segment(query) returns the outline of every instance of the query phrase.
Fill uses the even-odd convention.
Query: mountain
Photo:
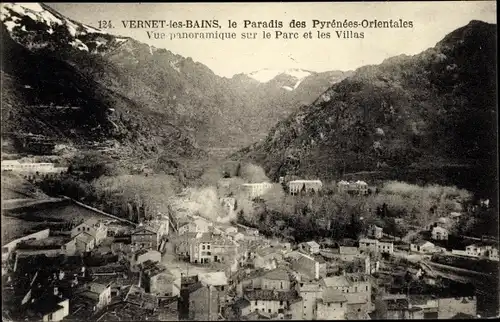
[[[287,115],[302,104],[308,104],[334,82],[342,78],[343,72],[320,73],[292,70],[277,74],[266,83],[255,82],[250,76],[238,75],[230,79],[217,76],[207,66],[164,49],[156,48],[127,37],[114,36],[66,17],[44,4],[7,3],[2,5],[2,42],[6,43],[2,50],[6,57],[16,57],[18,51],[24,57],[26,65],[24,70],[25,78],[21,80],[14,72],[20,64],[17,59],[5,60],[2,66],[2,76],[10,79],[4,83],[14,105],[9,107],[10,120],[8,126],[22,129],[27,132],[42,134],[48,128],[53,129],[48,136],[56,138],[74,140],[76,136],[81,139],[118,139],[109,130],[97,131],[96,127],[115,129],[123,135],[136,138],[152,152],[162,149],[163,141],[179,137],[189,146],[174,146],[175,142],[165,142],[167,148],[189,155],[200,146],[207,147],[244,146],[265,136],[270,128],[282,117]],[[91,123],[78,125],[60,121],[66,118],[70,105],[76,110],[82,104],[82,100],[86,100],[88,116],[84,119],[76,112],[74,119],[82,120],[96,118]],[[57,83],[60,93],[77,93],[86,97],[75,101],[64,101],[64,95],[49,94],[40,87],[44,81],[48,84]],[[28,78],[37,72],[37,66],[46,66],[46,79],[40,79],[37,84],[31,84]],[[34,128],[28,118],[21,118],[26,114],[40,114],[44,109],[42,120],[33,122],[39,126]],[[26,94],[34,91],[43,96],[24,103]],[[109,113],[116,101],[128,107]],[[152,128],[159,133],[159,138],[150,140],[149,136],[158,134],[148,132]],[[94,91],[105,92],[106,99],[93,95]],[[134,134],[134,128],[139,128],[143,133]],[[52,73],[64,74],[53,79]],[[159,124],[166,124],[165,133]],[[50,109],[40,106],[59,106]],[[143,122],[142,114],[149,120]],[[69,135],[76,130],[79,135]],[[89,88],[81,89],[84,83]],[[98,111],[101,115],[91,116]],[[90,128],[81,131],[82,126]]]
[[[320,73],[296,69],[280,70],[266,69],[246,74],[238,74],[232,77],[227,83],[226,88],[240,98],[241,104],[238,108],[237,113],[231,114],[231,121],[240,124],[241,131],[247,135],[241,137],[241,143],[247,145],[265,138],[269,130],[279,121],[286,117],[299,108],[310,104],[322,93],[332,85],[349,76],[352,71],[329,71]]]
[[[434,46],[415,56],[403,55],[387,59],[379,65],[364,66],[358,69],[349,77],[333,85],[311,104],[303,107],[274,126],[266,138],[238,152],[234,157],[251,159],[264,166],[269,175],[275,178],[289,173],[307,177],[338,178],[345,173],[382,170],[391,173],[413,169],[435,169],[452,165],[482,169],[491,179],[496,170],[489,171],[496,161],[496,25],[472,20],[469,24],[450,33]]]
[[[2,4],[1,48],[2,58],[1,70],[2,84],[2,136],[28,136],[37,135],[49,140],[79,147],[91,145],[111,147],[124,155],[139,156],[151,156],[167,151],[172,159],[198,156],[204,153],[198,146],[192,134],[176,120],[174,111],[154,109],[144,103],[143,99],[155,95],[140,85],[140,80],[132,81],[131,74],[111,59],[121,51],[130,49],[127,44],[131,39],[116,37],[68,19],[42,4],[10,4]],[[137,93],[143,93],[139,100]],[[18,151],[23,146],[17,146]]]

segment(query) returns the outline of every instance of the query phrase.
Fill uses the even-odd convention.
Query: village
[[[450,236],[449,225],[461,216],[462,212],[452,212],[437,221],[423,224],[427,239],[411,236],[400,238],[388,235],[381,227],[372,224],[359,240],[336,240],[331,244],[319,239],[296,243],[263,236],[258,230],[227,219],[234,218],[237,199],[226,190],[232,178],[222,178],[217,186],[220,200],[228,218],[219,217],[214,221],[178,209],[135,224],[111,218],[106,220],[86,219],[56,230],[48,228],[16,239],[2,246],[2,270],[4,305],[10,319],[33,318],[45,321],[82,320],[136,320],[146,318],[156,320],[254,320],[260,319],[307,320],[337,319],[341,320],[449,318],[478,317],[477,296],[471,288],[455,286],[459,269],[430,261],[433,255],[498,263],[498,243],[485,240],[472,243],[463,249],[448,249],[442,245]],[[305,195],[321,193],[323,186],[321,180],[287,180],[283,177],[278,181],[289,195]],[[365,181],[340,181],[336,184],[339,193],[350,193],[361,197],[373,191]],[[273,187],[270,182],[240,184],[239,191],[250,200],[257,198]],[[30,171],[51,173],[65,171],[50,164],[29,164]],[[16,162],[2,162],[2,171],[17,171],[20,167]],[[440,292],[435,291],[446,279],[448,287]],[[414,285],[431,291],[410,292]],[[479,207],[488,207],[488,201],[482,201]]]

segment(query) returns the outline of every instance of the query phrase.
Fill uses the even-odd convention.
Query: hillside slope
[[[133,115],[132,128],[139,127],[145,130],[161,131],[157,125],[165,124],[181,134],[172,135],[168,129],[165,137],[182,137],[196,148],[195,139],[202,147],[224,147],[228,145],[242,147],[264,136],[272,126],[283,116],[287,116],[302,103],[308,104],[334,82],[343,78],[343,72],[335,72],[335,80],[322,74],[312,73],[292,91],[282,88],[289,85],[281,74],[264,83],[249,82],[238,77],[229,79],[217,76],[205,65],[163,49],[153,47],[130,38],[112,35],[65,17],[45,4],[2,4],[2,23],[3,27],[2,42],[6,42],[4,51],[7,57],[15,57],[15,52],[9,52],[13,47],[11,39],[25,49],[24,53],[27,65],[23,74],[32,75],[36,73],[35,66],[43,66],[47,71],[67,75],[63,78],[48,87],[67,87],[66,91],[48,89],[65,94],[48,96],[38,103],[32,102],[24,106],[24,113],[39,113],[39,104],[66,106],[59,100],[68,95],[79,95],[80,91],[86,95],[98,89],[105,92],[123,105],[129,105],[134,112],[115,113],[125,117]],[[22,86],[31,86],[26,79],[19,80],[20,90],[14,85],[16,77],[13,73],[19,59],[6,59],[2,66],[7,92],[17,92],[15,101],[26,96]],[[74,126],[69,123],[60,121],[67,117],[56,112],[48,112],[43,127],[65,132]],[[18,119],[14,124],[19,124],[21,129],[41,135],[39,126],[31,129],[31,124]],[[108,113],[99,108],[100,95],[88,103],[85,111],[90,112],[90,105],[96,110],[91,113]],[[109,122],[101,124],[102,131],[94,133],[91,137],[109,138]],[[140,115],[147,110],[157,122],[143,121]],[[156,151],[161,148],[160,140],[152,140],[158,142],[147,147]],[[95,128],[100,121],[89,121],[88,128]],[[82,82],[92,87],[84,91],[80,89]],[[107,109],[112,108],[112,100],[108,99]],[[140,144],[148,144],[149,139],[143,139]],[[95,119],[102,120],[102,115],[96,115]],[[296,79],[288,79],[294,84],[298,83]]]
[[[354,75],[334,85],[326,91],[312,104],[303,108],[274,126],[265,140],[239,151],[234,157],[251,159],[263,165],[272,177],[293,173],[304,176],[328,178],[338,178],[344,173],[381,170],[392,172],[414,168],[437,168],[450,165],[470,166],[484,170],[490,178],[496,173],[491,166],[496,164],[496,25],[472,20],[469,24],[450,33],[434,47],[414,56],[403,55],[391,58],[376,66],[365,66],[355,71]]]

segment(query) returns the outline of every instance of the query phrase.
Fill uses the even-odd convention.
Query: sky
[[[379,64],[386,58],[402,54],[413,55],[433,46],[447,34],[473,20],[479,20],[496,24],[496,1],[443,1],[441,2],[358,2],[258,3],[47,3],[50,7],[75,20],[98,28],[98,20],[111,20],[115,29],[106,29],[113,34],[130,37],[158,48],[165,48],[175,53],[207,65],[215,73],[221,76],[231,77],[235,74],[267,69],[299,68],[319,72],[331,70],[353,70],[366,64]],[[211,30],[203,29],[135,29],[123,27],[122,20],[148,20],[151,19],[182,21],[189,20],[205,20],[218,19],[222,26],[219,32],[236,32],[238,39],[215,40],[199,39],[149,39],[146,31],[159,31],[168,34],[172,32],[205,32]],[[330,32],[331,39],[317,39],[318,28],[312,28],[313,19],[324,21],[367,20],[402,20],[413,21],[413,28],[388,29],[358,28],[349,30],[365,33],[363,39],[338,39],[335,32],[341,29],[324,28],[321,32]],[[288,40],[282,39],[261,39],[262,29],[242,28],[243,20],[261,21],[280,20],[284,25],[283,31],[298,31],[301,38]],[[306,22],[306,28],[292,30],[287,26],[292,19]],[[259,39],[239,39],[242,32],[257,32]],[[233,29],[228,28],[228,20],[236,21],[240,26]],[[305,39],[301,36],[307,31],[312,31],[313,39]],[[268,29],[274,37],[275,29]]]

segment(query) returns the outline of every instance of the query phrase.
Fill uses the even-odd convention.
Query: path
[[[116,220],[130,224],[134,226],[137,226],[137,224],[129,220],[115,216],[98,209],[82,203],[71,198],[63,195],[61,197],[65,199],[70,200],[74,203],[89,210],[93,211],[106,216],[112,218]]]

